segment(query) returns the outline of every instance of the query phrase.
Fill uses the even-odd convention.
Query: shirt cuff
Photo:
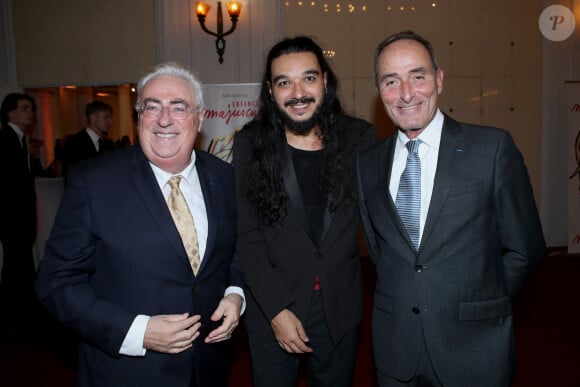
[[[241,296],[242,298],[242,304],[240,312],[240,317],[244,313],[246,306],[246,301],[244,292],[242,288],[235,286],[231,286],[226,289],[224,297],[230,294],[237,294]]]
[[[146,329],[150,316],[144,315],[137,315],[130,327],[127,333],[118,354],[124,355],[140,357],[145,356],[146,350],[143,346],[144,338]]]

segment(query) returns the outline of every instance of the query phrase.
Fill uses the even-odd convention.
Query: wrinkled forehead
[[[428,50],[420,43],[412,40],[405,39],[396,41],[385,47],[379,56],[378,61],[378,67],[403,66],[422,67],[434,71],[433,64]]]

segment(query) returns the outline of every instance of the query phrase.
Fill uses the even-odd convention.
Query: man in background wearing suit
[[[234,171],[230,165],[207,153],[194,151],[194,142],[202,124],[204,109],[202,85],[188,70],[176,64],[166,63],[158,66],[139,81],[136,107],[139,112],[139,145],[125,148],[73,166],[39,272],[37,289],[41,302],[63,323],[79,332],[81,337],[78,378],[80,386],[155,386],[216,387],[226,385],[227,342],[238,323],[243,304],[243,278],[235,251],[237,227]]]
[[[257,387],[286,387],[295,386],[299,359],[308,361],[310,386],[351,386],[362,305],[362,288],[358,244],[359,215],[357,206],[354,160],[358,151],[377,141],[376,131],[370,123],[344,115],[337,94],[337,79],[325,59],[319,46],[306,36],[280,41],[269,52],[260,95],[261,107],[257,118],[235,136],[233,148],[233,160],[237,178],[239,221],[238,251],[247,278],[248,294],[248,309],[245,320],[249,337],[255,383]]]
[[[63,157],[63,174],[66,179],[70,166],[80,161],[92,158],[106,151],[106,143],[111,141],[107,137],[112,121],[112,106],[102,101],[96,100],[87,104],[85,110],[85,114],[88,126],[68,138],[64,144]]]
[[[20,330],[28,330],[33,324],[31,318],[35,307],[34,287],[35,265],[32,251],[36,236],[36,199],[33,175],[30,168],[27,138],[35,120],[36,104],[31,96],[19,93],[11,93],[4,98],[0,110],[1,125],[0,132],[0,178],[2,185],[0,192],[0,239],[3,249],[3,263],[0,287],[0,302],[2,333],[9,333]]]
[[[388,38],[379,45],[375,57],[375,82],[386,111],[399,130],[395,134],[360,155],[358,167],[360,201],[365,233],[371,257],[376,264],[377,278],[373,318],[373,343],[379,386],[508,387],[514,374],[514,341],[511,303],[537,265],[545,251],[544,239],[528,175],[521,155],[508,132],[500,129],[457,122],[437,109],[437,96],[442,92],[444,72],[437,65],[431,44],[411,31],[405,31]]]

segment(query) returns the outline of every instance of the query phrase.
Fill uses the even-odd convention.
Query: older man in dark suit
[[[373,344],[380,386],[508,387],[514,373],[514,341],[511,303],[537,265],[545,250],[543,235],[527,172],[521,155],[508,132],[495,128],[459,123],[437,109],[437,97],[443,86],[443,70],[438,68],[431,45],[417,34],[407,31],[389,37],[378,46],[375,59],[376,84],[386,111],[398,128],[395,134],[361,154],[358,167],[360,203],[370,255],[376,264],[377,278],[373,319]]]
[[[32,251],[36,236],[36,199],[33,175],[31,171],[28,150],[28,138],[35,118],[36,106],[32,96],[20,93],[11,93],[4,98],[0,111],[1,122],[0,135],[0,179],[2,183],[0,190],[0,239],[3,249],[3,263],[0,287],[0,310],[2,310],[2,333],[27,329],[33,325],[32,317],[35,306],[33,285],[35,272],[35,266]]]
[[[235,250],[237,227],[234,174],[231,166],[211,155],[192,149],[201,126],[204,112],[202,84],[188,71],[178,64],[161,64],[142,78],[138,85],[139,144],[72,166],[68,183],[46,250],[37,281],[37,288],[41,301],[62,322],[80,332],[79,386],[224,386],[226,382],[227,341],[238,322],[243,303],[243,280]]]

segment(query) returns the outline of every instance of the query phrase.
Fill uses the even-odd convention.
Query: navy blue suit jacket
[[[207,247],[198,275],[193,275],[179,235],[149,163],[139,146],[133,146],[76,165],[71,169],[67,187],[46,250],[37,282],[37,290],[43,304],[64,324],[77,330],[82,338],[79,363],[79,386],[221,386],[225,384],[226,343],[206,344],[202,340],[220,323],[211,322],[210,317],[221,299],[227,286],[243,286],[243,280],[235,251],[237,224],[234,173],[230,165],[204,152],[196,152],[196,166],[202,188],[209,224]],[[137,314],[155,315],[180,313],[201,314],[201,334],[190,349],[175,355],[148,351],[144,357],[119,356],[119,349],[130,326]]]

